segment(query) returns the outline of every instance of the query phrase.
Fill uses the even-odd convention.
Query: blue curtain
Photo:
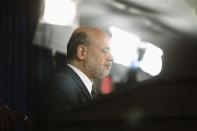
[[[32,43],[31,42],[34,34],[38,19],[40,10],[40,2],[42,1],[36,0],[32,0],[34,1],[28,0],[1,0],[1,13],[0,18],[1,16],[0,25],[0,100],[6,104],[14,110],[27,111],[28,109],[28,97],[29,87],[30,83],[29,82],[31,73],[29,66],[31,56],[30,55]]]

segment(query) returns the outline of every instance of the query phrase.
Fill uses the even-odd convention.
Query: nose
[[[113,56],[111,52],[109,52],[108,55],[107,59],[108,57],[108,61],[112,61],[113,63],[114,59]]]

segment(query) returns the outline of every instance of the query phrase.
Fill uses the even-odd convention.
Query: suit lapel
[[[91,96],[88,90],[85,85],[81,79],[76,73],[77,72],[74,72],[67,64],[66,66],[67,70],[70,76],[73,77],[73,78],[75,82],[76,85],[77,83],[77,88],[78,86],[80,90],[84,96],[84,97],[90,101],[92,100]]]

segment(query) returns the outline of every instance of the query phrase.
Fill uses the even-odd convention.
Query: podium
[[[62,112],[57,113],[50,122],[50,129],[59,130],[65,130],[102,131],[149,131],[158,130],[162,131],[171,130],[197,130],[197,86],[196,79],[178,79],[174,80],[150,80],[131,86],[127,85],[126,89],[112,93],[103,98],[103,99],[90,104],[91,105],[86,105],[73,110]]]

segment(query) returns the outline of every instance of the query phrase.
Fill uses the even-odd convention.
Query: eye
[[[101,53],[102,52],[106,54],[109,53],[110,49],[108,48],[105,48],[101,49]]]

